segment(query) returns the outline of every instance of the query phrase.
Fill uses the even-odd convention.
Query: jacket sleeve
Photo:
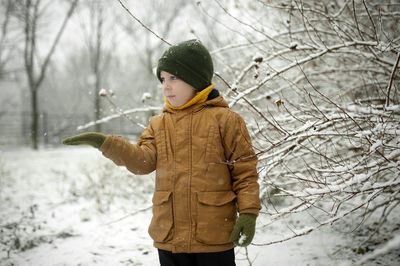
[[[150,124],[143,132],[137,143],[138,144],[133,144],[119,136],[115,135],[108,135],[103,145],[99,149],[105,157],[110,158],[117,166],[125,166],[130,171],[135,174],[148,174],[155,170],[157,157],[156,154],[156,148],[153,129],[150,121]]]
[[[251,140],[245,123],[241,116],[231,110],[225,124],[223,140],[225,156],[230,163],[229,167],[231,172],[233,189],[237,197],[237,205],[239,213],[252,213],[258,215],[261,208],[259,193],[259,189],[257,167],[258,160],[252,147]]]

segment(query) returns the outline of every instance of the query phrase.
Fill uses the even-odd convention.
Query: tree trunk
[[[38,148],[38,111],[37,94],[38,90],[36,89],[31,89],[31,112],[32,116],[31,127],[31,135],[32,145],[33,149],[37,150]]]
[[[100,91],[100,78],[97,68],[96,70],[96,74],[95,93],[95,121],[98,121],[100,118],[101,106],[99,93]],[[100,123],[97,123],[95,126],[95,131],[97,132],[101,132],[102,128]]]
[[[43,14],[39,12],[40,0],[38,1],[29,1],[18,3],[21,5],[23,12],[20,16],[24,23],[24,34],[25,39],[24,56],[25,70],[28,84],[31,95],[31,114],[32,118],[31,125],[31,132],[32,148],[36,150],[38,149],[38,112],[39,114],[38,105],[38,91],[45,77],[47,68],[61,37],[68,22],[78,2],[78,0],[72,2],[60,28],[59,29],[53,42],[41,65],[37,63],[37,48],[36,44],[37,40],[37,31],[38,21]]]
[[[95,117],[96,121],[100,119],[101,109],[101,105],[99,93],[100,91],[102,82],[101,78],[101,67],[102,45],[103,37],[102,33],[103,29],[103,13],[102,6],[99,4],[97,7],[96,12],[97,16],[96,17],[97,21],[96,26],[96,35],[94,41],[95,41],[94,46],[94,55],[93,68],[95,79],[95,95],[94,93],[95,101]],[[99,122],[95,127],[96,132],[101,132],[102,126]]]

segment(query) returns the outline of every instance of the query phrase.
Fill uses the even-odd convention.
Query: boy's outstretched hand
[[[92,146],[96,148],[100,148],[100,147],[104,142],[107,136],[101,133],[91,132],[87,132],[82,134],[77,135],[64,139],[62,143],[65,145],[88,145]]]
[[[253,214],[243,213],[245,214],[240,214],[238,219],[237,220],[233,230],[230,237],[231,237],[231,241],[232,241],[238,246],[246,247],[250,244],[254,236],[255,232],[256,218],[258,217],[254,214]]]

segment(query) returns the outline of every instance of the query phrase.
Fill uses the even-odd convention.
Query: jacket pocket
[[[196,240],[205,244],[226,244],[231,243],[230,237],[236,218],[236,209],[235,202],[236,196],[233,191],[219,191],[217,192],[198,192],[197,215]]]
[[[162,242],[160,243],[166,242],[172,239],[173,233],[173,213],[171,192],[167,191],[155,191],[152,199],[153,205],[153,216],[148,230],[149,234],[155,242]]]

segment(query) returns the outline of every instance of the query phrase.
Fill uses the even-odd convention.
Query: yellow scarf
[[[189,101],[185,104],[179,107],[175,107],[170,104],[166,98],[165,99],[165,103],[171,108],[177,110],[181,110],[193,105],[197,103],[202,103],[206,101],[214,86],[213,82],[212,84],[203,90],[196,94],[196,96],[194,97]]]

